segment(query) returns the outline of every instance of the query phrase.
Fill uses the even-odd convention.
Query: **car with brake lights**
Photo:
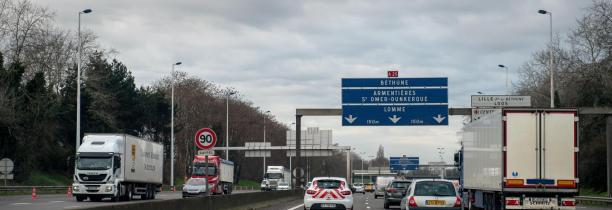
[[[438,209],[451,210],[461,210],[461,198],[455,188],[452,181],[443,179],[422,179],[420,180],[414,180],[407,190],[406,195],[401,202],[401,209],[412,210]]]
[[[406,195],[406,191],[412,182],[411,180],[394,180],[387,185],[384,190],[385,192],[383,198],[384,196],[384,208],[387,209],[392,205],[400,205],[402,198]]]
[[[353,195],[345,178],[333,177],[317,177],[313,179],[312,184],[306,191],[304,198],[304,210],[325,209],[337,209],[341,210],[348,209],[348,210],[353,209]]]

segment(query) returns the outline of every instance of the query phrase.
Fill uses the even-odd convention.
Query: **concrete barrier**
[[[304,190],[292,190],[288,191],[258,192],[214,196],[181,199],[163,200],[155,200],[147,202],[119,203],[117,205],[77,208],[83,210],[194,210],[199,209],[214,210],[218,209],[229,210],[237,210],[261,208],[288,201],[302,198],[304,194]]]

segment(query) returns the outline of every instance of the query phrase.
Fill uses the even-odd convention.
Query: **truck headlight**
[[[105,188],[106,192],[111,192],[113,188],[112,184],[111,186],[106,186],[106,190]]]
[[[79,187],[77,185],[73,185],[72,190],[74,191],[72,192],[76,192],[79,191]]]

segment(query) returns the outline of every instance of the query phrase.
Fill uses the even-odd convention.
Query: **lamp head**
[[[87,14],[87,13],[91,13],[93,11],[90,9],[86,9],[82,11],[82,13]]]
[[[538,10],[538,13],[542,14],[546,14],[549,13],[545,10]]]

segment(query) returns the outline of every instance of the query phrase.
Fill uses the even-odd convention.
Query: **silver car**
[[[184,198],[189,197],[194,197],[202,195],[206,195],[206,187],[207,179],[205,178],[190,178],[185,184],[183,187],[182,193],[182,197]],[[209,185],[209,191],[210,189],[211,185]]]
[[[407,188],[406,195],[401,201],[401,209],[413,210],[432,209],[437,209],[460,210],[462,201],[451,180],[435,179],[422,179],[420,180],[416,180]]]

